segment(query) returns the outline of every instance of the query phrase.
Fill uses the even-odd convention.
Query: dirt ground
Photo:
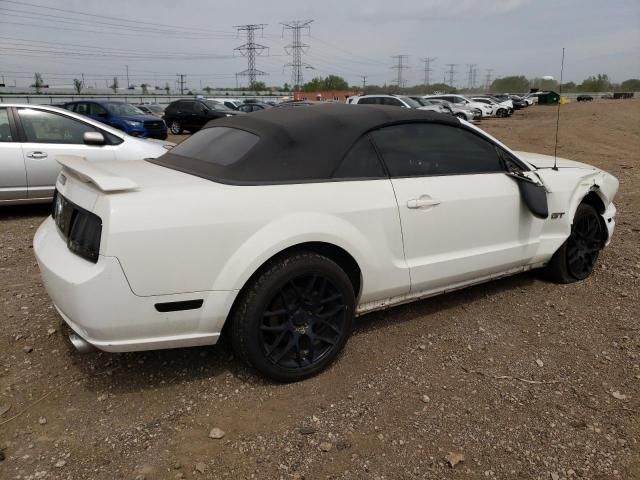
[[[617,231],[595,274],[583,283],[561,286],[547,283],[532,272],[360,318],[343,355],[326,373],[301,383],[285,385],[270,383],[238,363],[226,346],[128,354],[93,353],[84,355],[74,352],[41,284],[31,245],[34,231],[47,214],[48,207],[0,208],[0,479],[173,479],[177,478],[344,479],[640,479],[640,105],[640,100],[572,103],[562,107],[559,155],[600,166],[620,178]],[[509,118],[482,121],[482,127],[516,149],[552,154],[556,109],[535,105]],[[221,440],[208,437],[214,427],[226,432]]]

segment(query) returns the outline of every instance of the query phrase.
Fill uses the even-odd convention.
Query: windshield
[[[418,108],[422,106],[418,101],[417,103],[417,101],[405,96],[399,96],[401,97],[397,97],[406,103],[412,108]]]
[[[159,105],[147,105],[147,108],[153,112],[157,113],[161,113],[164,112],[165,108]]]
[[[143,116],[146,114],[136,107],[132,105],[126,103],[118,102],[106,102],[102,104],[111,114],[119,116]]]
[[[206,106],[212,110],[217,111],[223,111],[227,112],[228,111],[233,111],[225,105],[224,104],[209,100],[205,100],[204,102]]]

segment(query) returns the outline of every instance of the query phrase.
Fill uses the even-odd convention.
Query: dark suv
[[[64,108],[73,112],[87,116],[123,131],[129,135],[147,138],[163,139],[167,139],[167,129],[165,124],[162,120],[155,116],[149,115],[134,106],[124,102],[114,101],[77,101],[64,104]]]
[[[230,109],[223,104],[209,100],[203,99],[174,100],[166,109],[163,117],[172,134],[179,134],[186,130],[190,132],[194,132],[198,130],[211,120],[224,117],[232,116],[241,113]]]

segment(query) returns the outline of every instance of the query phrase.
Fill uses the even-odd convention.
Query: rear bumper
[[[236,295],[237,291],[210,291],[141,297],[133,293],[117,258],[101,256],[96,264],[87,261],[69,251],[50,216],[39,228],[34,238],[34,252],[39,265],[44,285],[58,313],[71,328],[86,341],[101,350],[113,352],[120,352],[184,347],[216,343]],[[159,312],[155,305],[172,302],[183,302],[191,300],[202,300],[201,308],[164,312]]]

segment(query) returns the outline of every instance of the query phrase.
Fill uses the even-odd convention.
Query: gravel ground
[[[597,165],[618,176],[622,185],[616,201],[619,213],[617,230],[611,246],[603,252],[597,272],[583,283],[560,286],[544,282],[532,272],[360,318],[343,355],[326,373],[298,384],[282,385],[268,382],[234,360],[227,346],[126,354],[93,353],[85,355],[74,352],[41,284],[31,245],[34,230],[47,214],[48,207],[0,208],[0,432],[0,479],[128,479],[185,478],[478,479],[627,479],[640,478],[640,220],[640,101],[627,101],[600,101],[562,106],[559,155]],[[482,127],[515,148],[552,154],[556,109],[536,105],[507,119],[485,120]]]

